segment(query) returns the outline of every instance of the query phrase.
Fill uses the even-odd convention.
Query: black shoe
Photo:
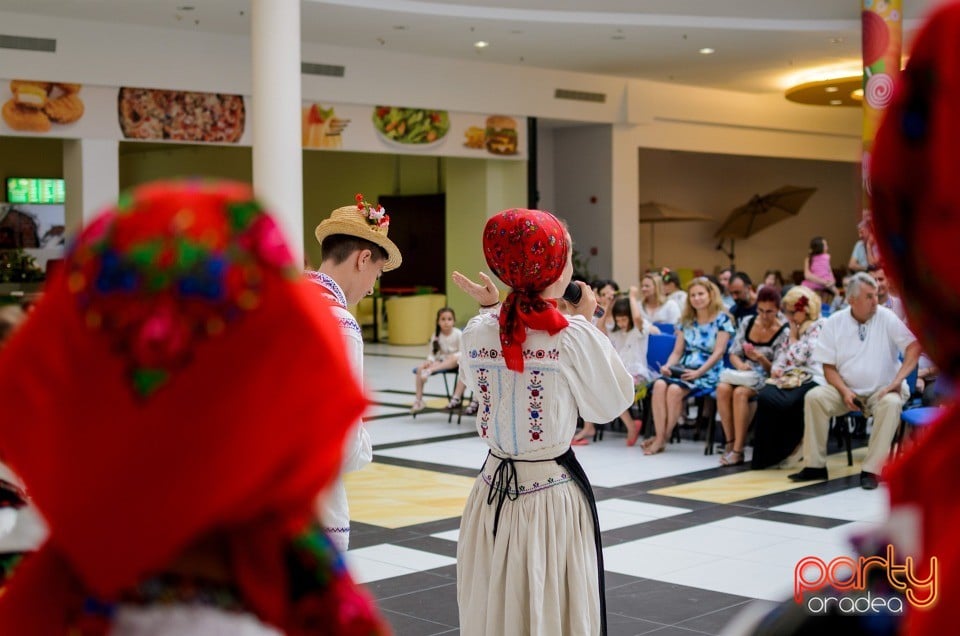
[[[825,467],[816,468],[810,467],[805,467],[800,472],[787,476],[791,481],[798,482],[821,480],[828,480],[828,473]]]
[[[872,490],[878,488],[878,480],[877,475],[869,472],[863,471],[860,475],[860,484],[861,488],[868,490]]]

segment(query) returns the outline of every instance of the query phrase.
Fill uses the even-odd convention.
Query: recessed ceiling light
[[[178,12],[179,11],[192,11],[196,8],[195,7],[191,5],[181,5],[177,7]]]
[[[840,105],[843,103],[842,100],[838,99],[834,99],[829,102],[832,105]]]
[[[833,93],[838,92],[839,88],[836,86],[828,86],[824,88],[825,92],[829,93]]]
[[[709,47],[706,47],[699,49],[699,53],[705,55],[710,55],[715,53],[715,49]]]
[[[851,98],[855,99],[856,100],[862,100],[863,98],[864,92],[862,88],[860,88],[855,90],[850,93]]]
[[[479,49],[485,48],[489,46],[489,43],[481,40],[474,43],[474,46]]]

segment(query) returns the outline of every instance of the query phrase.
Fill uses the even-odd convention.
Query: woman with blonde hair
[[[644,442],[645,454],[650,455],[662,452],[681,413],[684,399],[693,389],[714,391],[718,382],[722,359],[735,329],[731,318],[724,308],[718,287],[705,277],[692,279],[687,290],[687,300],[680,323],[681,331],[678,335],[674,349],[667,361],[660,369],[662,376],[654,382],[651,403],[656,434]]]
[[[642,300],[640,304],[640,310],[643,318],[652,323],[666,323],[676,325],[680,320],[680,308],[676,303],[668,301],[663,286],[662,280],[657,273],[647,273],[642,277],[640,289]],[[654,326],[651,333],[659,333],[659,329]]]
[[[756,413],[754,419],[754,448],[751,468],[760,469],[778,465],[800,449],[804,428],[804,395],[814,387],[825,383],[821,364],[814,362],[812,355],[824,323],[821,313],[821,301],[818,294],[805,286],[794,286],[785,295],[780,305],[789,322],[789,338],[775,357],[767,383],[758,393]]]

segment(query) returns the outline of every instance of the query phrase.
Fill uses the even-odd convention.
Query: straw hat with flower
[[[383,248],[388,256],[387,261],[383,268],[384,272],[393,270],[401,266],[402,258],[399,248],[388,237],[388,233],[390,217],[382,206],[371,204],[365,201],[362,194],[356,194],[356,205],[345,206],[335,209],[330,216],[319,224],[315,231],[316,238],[322,244],[326,237],[337,234],[347,235],[367,240]]]

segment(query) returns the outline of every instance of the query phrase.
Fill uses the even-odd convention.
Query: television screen
[[[8,177],[7,182],[7,202],[12,203],[58,204],[64,203],[65,197],[65,184],[63,179]]]

